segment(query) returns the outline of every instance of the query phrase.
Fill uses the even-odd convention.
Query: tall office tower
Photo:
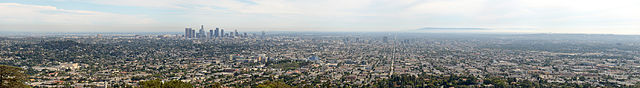
[[[214,35],[214,30],[212,29],[210,30],[209,31],[207,37],[211,38],[215,38],[214,37],[213,33]]]
[[[184,37],[186,38],[190,38],[190,32],[191,32],[190,28],[185,28],[185,32]]]
[[[267,62],[268,60],[266,54],[259,54],[258,57],[258,62]]]
[[[190,34],[190,38],[195,38],[196,37],[195,34],[196,34],[195,29],[194,31],[191,27],[190,30],[191,31]]]
[[[234,33],[235,36],[239,36],[238,33],[237,29],[235,29],[235,35]]]
[[[221,29],[220,34],[221,32],[221,37],[225,37],[224,29]]]
[[[383,37],[383,42],[386,43],[388,43],[388,37],[386,36]]]
[[[219,28],[216,28],[215,31],[214,36],[216,37],[220,37],[220,35],[219,30],[220,32]]]
[[[187,32],[188,30],[187,34],[189,35],[185,35],[188,37],[186,38],[192,38],[191,34],[192,36],[192,32],[191,28],[188,28]]]
[[[205,38],[206,36],[205,30],[204,29],[202,24],[201,26],[201,30],[200,28],[199,32],[197,36],[199,36],[196,38]]]
[[[191,28],[187,28],[186,32],[187,30],[188,32],[187,31],[188,35],[186,35],[188,39],[189,38],[194,38],[195,32],[196,31]]]
[[[195,38],[200,38],[201,37],[200,33],[195,32],[197,33],[195,33]]]

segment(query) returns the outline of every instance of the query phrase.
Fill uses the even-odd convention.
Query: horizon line
[[[266,32],[287,33],[285,32],[294,33],[403,33],[424,34],[524,34],[522,35],[531,34],[555,34],[576,35],[633,35],[640,36],[640,34],[623,34],[603,33],[551,33],[553,32],[545,33],[536,33],[516,32],[420,32],[400,31],[394,31],[396,32],[390,31],[264,31]],[[185,33],[183,32],[26,32],[6,31],[0,31],[0,34],[11,33],[27,33],[38,34],[59,33],[63,33],[61,34],[67,33],[71,34],[78,33],[92,34],[107,33],[107,34],[112,33],[142,33],[147,34],[168,33]],[[248,31],[245,33],[259,33],[263,31],[261,31]]]

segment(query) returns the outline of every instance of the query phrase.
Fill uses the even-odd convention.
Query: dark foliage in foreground
[[[398,88],[398,87],[411,88],[432,88],[436,87],[440,88],[444,87],[445,88],[453,87],[458,88],[476,88],[480,87],[497,88],[597,88],[616,88],[620,87],[625,88],[640,88],[640,85],[630,86],[624,86],[602,85],[579,84],[571,83],[555,83],[543,81],[535,81],[517,80],[514,78],[490,77],[488,78],[479,78],[472,76],[443,75],[429,76],[423,76],[401,75],[395,75],[390,78],[383,80],[379,80],[369,87],[380,88],[389,88],[393,87]]]

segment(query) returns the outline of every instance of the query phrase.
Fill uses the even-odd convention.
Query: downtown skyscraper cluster
[[[243,33],[242,35],[236,30],[233,32],[226,33],[225,34],[224,29],[219,28],[215,28],[215,30],[211,29],[208,33],[205,31],[204,25],[201,25],[201,27],[197,33],[195,32],[197,31],[192,28],[185,28],[185,33],[183,37],[186,38],[221,38],[228,37],[232,38],[239,37],[246,37],[248,36],[247,33]]]

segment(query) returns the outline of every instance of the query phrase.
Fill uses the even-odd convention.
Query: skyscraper
[[[190,32],[191,32],[190,28],[185,28],[185,32],[184,37],[186,38],[190,38]]]
[[[214,30],[212,29],[210,30],[209,31],[209,32],[207,36],[207,37],[212,38],[214,38],[213,33],[214,35]]]
[[[195,30],[194,30],[191,28],[185,28],[185,33],[184,37],[187,38],[195,38],[195,34],[196,36]]]
[[[206,35],[203,25],[201,25],[201,29],[200,29],[198,34],[197,37],[198,38],[206,38]]]
[[[195,38],[196,37],[195,34],[196,34],[195,30],[194,30],[191,28],[189,28],[191,32],[190,33],[190,38]]]
[[[235,33],[234,36],[239,36],[239,34],[237,30],[238,29],[235,29]]]
[[[220,34],[222,35],[219,37],[224,37],[225,36],[224,29],[221,29]]]
[[[215,31],[214,36],[216,37],[220,37],[220,35],[219,30],[220,32],[219,28],[215,28]]]

